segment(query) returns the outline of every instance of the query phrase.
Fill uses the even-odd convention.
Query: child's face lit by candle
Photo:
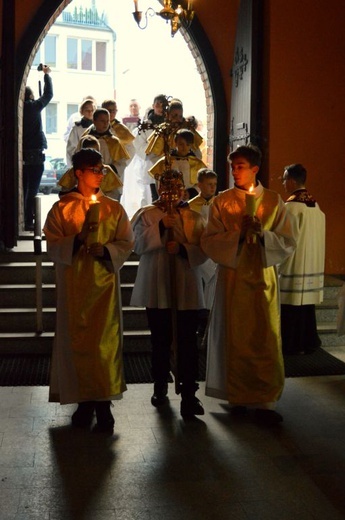
[[[102,182],[103,178],[103,163],[99,163],[95,166],[85,167],[81,170],[77,170],[78,185],[82,185],[90,189],[94,189],[95,190],[99,188]]]

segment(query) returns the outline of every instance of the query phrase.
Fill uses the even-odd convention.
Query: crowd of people
[[[325,217],[314,198],[306,189],[306,170],[300,163],[284,167],[283,183],[289,197],[285,203],[278,193],[264,187],[258,178],[262,157],[260,149],[252,144],[240,145],[228,157],[235,186],[217,194],[217,175],[202,159],[201,146],[203,141],[193,117],[184,118],[182,101],[158,95],[141,121],[139,114],[140,106],[135,98],[130,103],[133,113],[122,121],[117,120],[117,102],[112,99],[105,100],[99,109],[91,96],[80,104],[80,119],[73,123],[67,140],[71,167],[62,178],[60,197],[48,214],[44,228],[49,254],[55,263],[57,276],[57,319],[50,384],[50,401],[79,404],[72,417],[72,426],[89,428],[96,415],[96,431],[112,433],[115,421],[111,411],[112,400],[121,398],[126,388],[123,367],[123,341],[120,287],[120,269],[133,250],[139,257],[139,266],[131,298],[131,306],[145,307],[151,336],[153,392],[150,403],[157,408],[168,406],[168,384],[172,372],[176,394],[181,396],[180,412],[184,419],[205,414],[198,395],[198,335],[207,343],[206,395],[229,402],[231,414],[236,417],[251,413],[258,424],[276,427],[284,417],[275,409],[284,389],[284,354],[311,353],[321,345],[316,329],[315,304],[322,300],[325,232]]]

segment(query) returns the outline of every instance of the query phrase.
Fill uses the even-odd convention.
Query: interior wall
[[[265,29],[262,35],[264,41],[265,57],[262,76],[264,94],[263,105],[264,111],[263,134],[265,160],[264,167],[267,171],[265,175],[269,187],[278,191],[285,197],[279,177],[285,165],[295,162],[302,162],[308,170],[308,187],[317,199],[327,218],[327,229],[326,272],[330,274],[345,274],[345,242],[342,238],[342,231],[345,214],[345,206],[342,199],[345,139],[343,124],[345,117],[345,105],[343,99],[345,79],[345,41],[343,37],[344,3],[340,0],[326,1],[300,0],[262,0],[264,7],[264,19]],[[231,86],[230,72],[232,63],[236,17],[240,0],[217,0],[217,2],[194,2],[197,15],[209,39],[218,60],[226,94],[226,105],[223,109],[229,114]],[[37,8],[47,3],[43,0],[34,0],[17,10],[15,23],[17,43],[28,28]]]
[[[301,162],[306,168],[308,173],[307,187],[317,200],[321,208],[326,213],[326,274],[345,274],[345,243],[344,237],[345,207],[343,197],[345,182],[344,178],[345,164],[345,134],[344,130],[345,112],[344,94],[345,76],[345,41],[343,35],[343,24],[345,12],[345,5],[341,0],[297,1],[274,0],[266,3],[266,31],[269,31],[269,39],[265,46],[266,50],[266,60],[269,64],[265,102],[265,110],[268,135],[268,155],[269,183],[271,188],[278,191],[286,198],[280,179],[285,165]]]

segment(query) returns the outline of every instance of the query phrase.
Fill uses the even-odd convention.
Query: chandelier
[[[172,38],[180,28],[182,26],[186,28],[190,27],[192,21],[194,16],[194,11],[192,8],[192,0],[188,0],[187,9],[183,9],[180,3],[175,10],[172,5],[172,0],[164,0],[164,7],[157,13],[153,8],[149,7],[144,14],[145,20],[145,24],[141,25],[143,12],[138,10],[138,0],[134,0],[134,6],[135,10],[133,14],[134,19],[140,29],[145,29],[148,24],[148,16],[158,15],[168,23],[170,20],[171,34]]]

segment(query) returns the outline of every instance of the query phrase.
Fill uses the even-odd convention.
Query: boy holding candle
[[[119,398],[126,389],[123,374],[120,285],[119,271],[132,249],[133,235],[128,218],[120,203],[103,195],[100,189],[103,177],[102,155],[94,149],[82,149],[73,155],[73,168],[78,181],[77,187],[54,204],[47,217],[44,230],[48,246],[48,253],[55,263],[57,282],[57,320],[53,351],[49,401],[63,404],[78,403],[78,407],[72,417],[72,426],[89,427],[96,412],[98,431],[109,433],[113,432],[114,420],[110,410],[111,400]]]
[[[274,425],[282,421],[282,416],[273,410],[282,393],[284,382],[284,369],[281,346],[279,307],[279,290],[276,266],[293,253],[296,246],[288,213],[280,196],[276,193],[263,187],[256,178],[261,164],[261,152],[255,145],[244,145],[231,152],[229,157],[235,186],[219,194],[211,207],[208,224],[201,240],[202,246],[207,255],[219,265],[214,306],[212,312],[208,338],[208,362],[206,388],[207,395],[228,400],[233,414],[246,413],[248,408],[254,408],[256,421],[265,425]],[[246,209],[246,198],[252,185],[255,199],[255,216],[248,215]],[[249,211],[253,201],[247,197]]]

